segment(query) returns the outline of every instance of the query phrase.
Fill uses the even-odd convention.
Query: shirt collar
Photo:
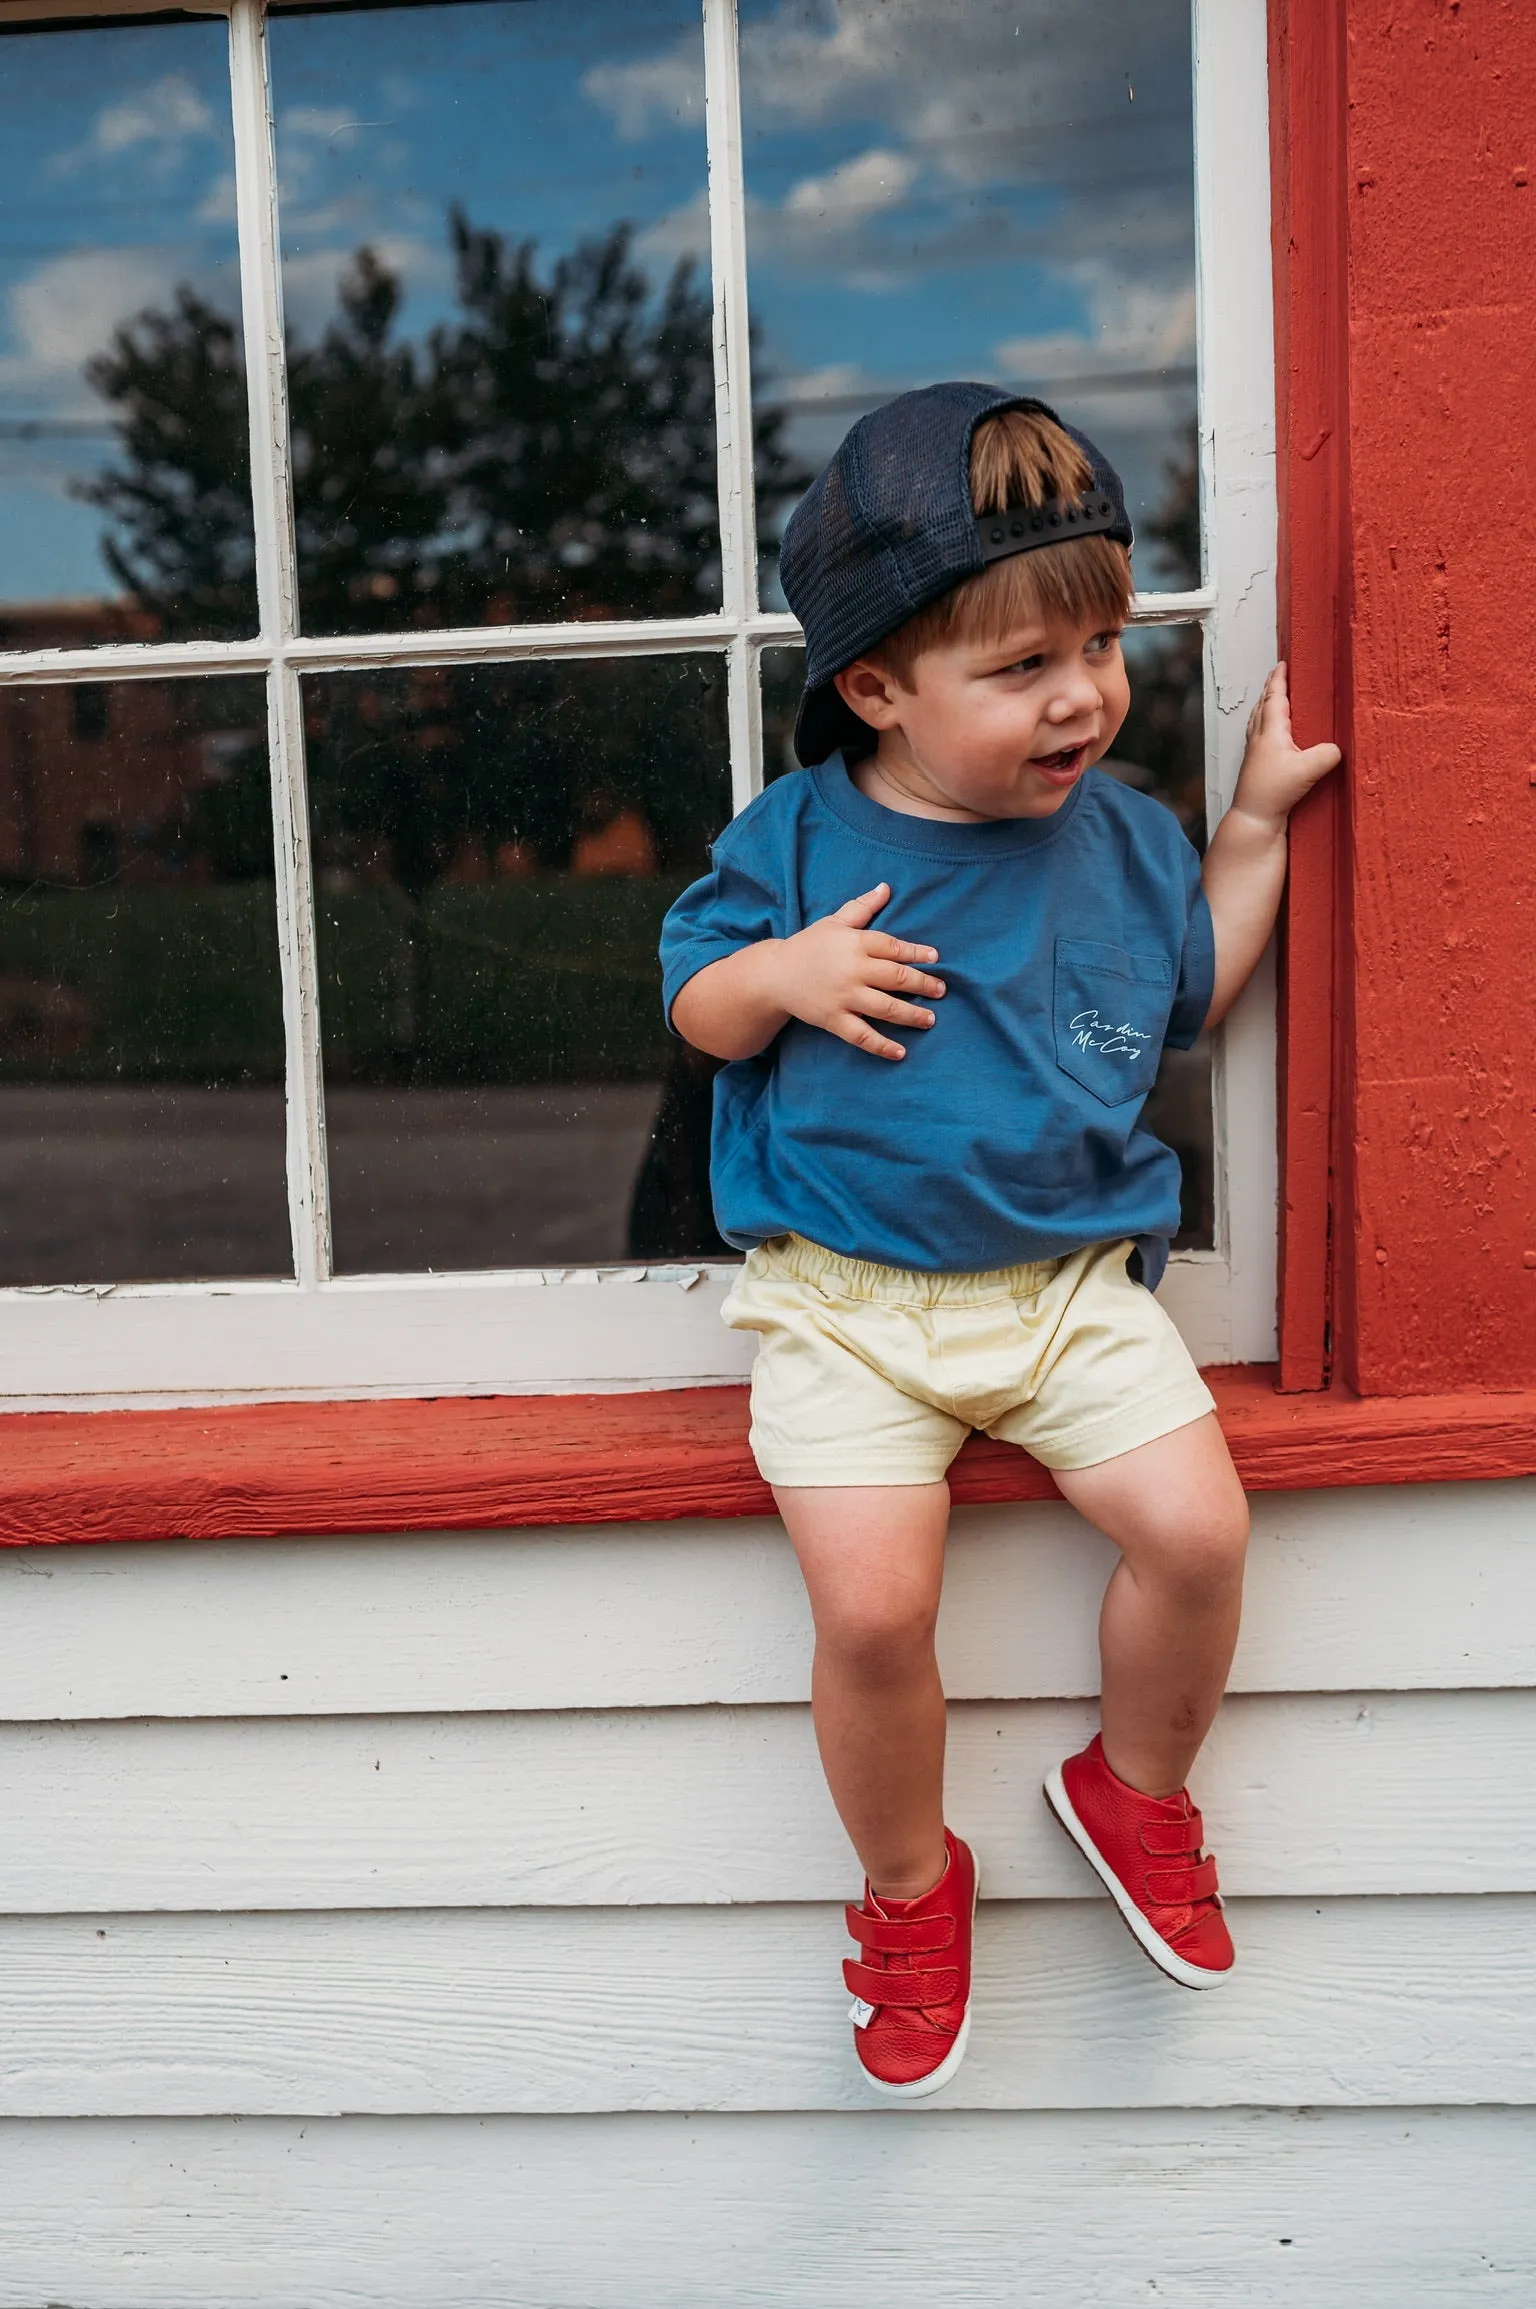
[[[1058,837],[1076,815],[1090,771],[1085,773],[1069,791],[1060,808],[1049,816],[964,822],[929,819],[892,810],[866,796],[851,779],[843,754],[838,751],[808,773],[829,810],[865,840],[932,859],[989,860],[1040,849]]]

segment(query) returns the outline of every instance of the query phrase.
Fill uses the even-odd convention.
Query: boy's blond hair
[[[909,687],[917,657],[943,641],[996,644],[1019,626],[1044,621],[1122,627],[1129,613],[1134,588],[1128,551],[1119,541],[1095,534],[1009,556],[972,575],[882,639],[867,655]],[[1082,451],[1061,426],[1037,409],[1012,408],[983,419],[974,429],[970,459],[970,493],[977,517],[1023,504],[1035,508],[1051,497],[1075,497],[1092,487],[1092,469]]]

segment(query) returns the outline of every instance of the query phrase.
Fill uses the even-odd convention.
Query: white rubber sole
[[[1100,1854],[1072,1805],[1058,1766],[1050,1772],[1044,1784],[1044,1794],[1053,1814],[1104,1884],[1122,1918],[1146,1955],[1163,1973],[1185,1987],[1199,1991],[1219,1987],[1231,1977],[1231,1969],[1219,1972],[1193,1965],[1175,1954],[1152,1928]]]
[[[932,2073],[907,2084],[892,2084],[874,2078],[855,2057],[863,2082],[875,2093],[885,2098],[906,2101],[921,2099],[937,2092],[954,2077],[965,2057],[972,2015],[972,2003],[969,1997],[962,2022],[951,2050]],[[977,1868],[973,1893],[972,1926],[974,1946],[974,1923],[979,1890],[979,1868]],[[974,1995],[974,1964],[971,1990]]]

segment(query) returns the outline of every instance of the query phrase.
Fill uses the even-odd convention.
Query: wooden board
[[[773,1503],[749,1456],[745,1389],[726,1386],[601,1395],[258,1405],[202,1410],[10,1415],[0,1467],[0,1544],[547,1525],[767,1513]],[[1363,1401],[1340,1394],[1277,1395],[1271,1366],[1232,1366],[1207,1372],[1240,1475],[1252,1489],[1267,1490],[1536,1475],[1536,1392]],[[973,1436],[950,1477],[955,1498],[967,1505],[1056,1496],[1049,1475],[1022,1451]]]
[[[822,1782],[805,1709],[754,1708],[0,1727],[0,1914],[116,1909],[636,1904],[843,1899],[855,1885],[851,1859]],[[1227,1891],[1245,1896],[1536,1890],[1536,1817],[1529,1802],[1530,1758],[1536,1751],[1536,1692],[1234,1697],[1218,1723],[1196,1780]],[[1038,1790],[1046,1769],[1091,1733],[1091,1702],[962,1703],[952,1711],[949,1808],[955,1825],[977,1841],[994,1897],[1074,1897],[1094,1887],[1088,1869],[1048,1815]]]
[[[174,1543],[0,1553],[0,1703],[9,1719],[438,1711],[796,1701],[808,1695],[810,1627],[802,1586],[780,1525],[768,1518],[668,1525],[284,1542],[231,1542],[213,1549]],[[1536,1682],[1536,1482],[1447,1487],[1259,1495],[1234,1690],[1467,1688]],[[940,1635],[946,1685],[955,1698],[1074,1697],[1097,1689],[1096,1613],[1114,1551],[1061,1502],[956,1511]]]
[[[1536,2287],[1536,2194],[1529,2185],[1536,2127],[1528,2111],[949,2113],[270,2120],[45,2120],[0,2126],[0,2260],[6,2309],[70,2302],[100,2309],[584,2309],[934,2309],[938,2271],[945,2309],[1365,2309],[1524,2309]]]
[[[872,2103],[853,2062],[840,1960],[849,1950],[840,1906],[749,1907],[6,1919],[0,1926],[0,2115],[451,2113],[867,2108]],[[991,1903],[981,1913],[971,2049],[945,2109],[1536,2102],[1536,1899],[1505,1898],[1233,1902],[1240,1969],[1218,1993],[1193,1997],[1154,1972],[1104,1901]],[[742,2025],[744,2008],[783,2025]]]

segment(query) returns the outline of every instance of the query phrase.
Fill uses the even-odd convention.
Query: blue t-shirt
[[[793,1018],[761,1055],[727,1065],[716,1078],[711,1169],[717,1224],[739,1249],[793,1231],[838,1254],[908,1269],[969,1273],[1059,1256],[1089,1244],[1130,1236],[1141,1245],[1145,1280],[1156,1286],[1179,1218],[1179,1160],[1140,1121],[1164,1044],[1186,1049],[1196,1040],[1212,998],[1215,948],[1195,851],[1168,810],[1096,769],[1085,773],[1053,816],[964,824],[897,814],[863,795],[836,755],[817,769],[782,776],[730,824],[712,848],[713,870],[682,893],[666,917],[661,944],[666,1009],[698,970],[754,941],[787,937],[884,880],[893,896],[870,927],[937,948],[946,991],[931,1029],[882,1026],[909,1054],[892,1063]]]

